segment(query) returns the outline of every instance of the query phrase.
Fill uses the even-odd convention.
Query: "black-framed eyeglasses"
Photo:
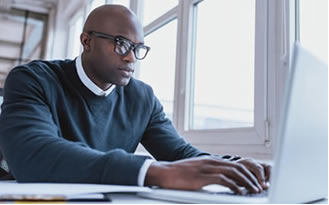
[[[115,43],[114,52],[121,56],[126,56],[132,49],[134,52],[135,58],[139,60],[143,60],[144,59],[151,48],[142,44],[137,44],[128,39],[125,38],[121,36],[114,36],[107,34],[99,32],[93,31],[89,31],[88,34],[93,35],[97,36],[96,37],[113,40]]]

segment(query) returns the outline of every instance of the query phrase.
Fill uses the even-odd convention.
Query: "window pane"
[[[118,4],[123,5],[128,8],[129,8],[130,0],[113,0],[112,4],[113,3],[114,4]]]
[[[7,74],[14,66],[18,64],[19,59],[21,59],[20,55],[21,53],[22,37],[24,33],[24,20],[25,12],[18,10],[19,11],[14,10],[4,18],[0,18],[0,30],[5,32],[0,32],[0,77],[1,81],[0,86],[2,89]]]
[[[152,0],[144,0],[144,18],[143,25],[147,25],[148,24],[154,20],[159,17],[163,14],[178,5],[178,0],[162,0],[158,1]]]
[[[105,0],[93,0],[91,3],[90,11],[91,11],[100,6],[105,4]]]
[[[0,40],[0,87],[3,87],[7,75],[12,68],[17,65],[28,62],[32,60],[43,58],[44,51],[45,45],[45,32],[48,27],[44,25],[47,21],[47,15],[31,12],[13,9],[3,14],[0,18]],[[26,19],[26,25],[24,23]]]
[[[80,54],[81,45],[80,40],[80,36],[82,32],[83,28],[83,17],[84,16],[80,15],[72,22],[72,25],[69,32],[70,38],[69,38],[72,43],[69,48],[68,57],[68,58],[72,59],[76,57]]]
[[[140,74],[140,79],[145,82],[152,86],[156,96],[158,97],[161,102],[168,117],[168,118],[172,119],[173,108],[174,90],[175,68],[176,42],[177,20],[175,20],[146,36],[145,40],[145,44],[151,47],[151,50],[143,61],[141,61]]]
[[[39,14],[32,14],[34,13],[30,14],[27,20],[27,25],[25,37],[24,41],[24,46],[22,52],[22,62],[25,63],[35,59],[39,59],[41,57],[42,43],[44,33],[43,32],[45,28],[44,27],[45,21],[46,23],[47,18],[45,17],[44,16],[43,20]]]
[[[320,58],[328,64],[328,0],[300,0],[300,40],[303,46],[307,48],[315,55]]]
[[[254,116],[254,64],[255,10],[255,0],[206,0],[196,5],[197,18],[196,25],[195,79],[193,113],[191,124],[193,129],[233,128],[234,127],[248,127],[253,126]]]

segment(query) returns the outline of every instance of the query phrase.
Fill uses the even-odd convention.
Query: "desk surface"
[[[171,202],[169,198],[168,199],[167,201],[154,199],[150,199],[144,198],[135,194],[136,193],[115,193],[111,194],[108,194],[108,196],[111,200],[111,202],[104,202],[98,203],[96,202],[95,204],[172,204],[175,202]],[[313,203],[315,204],[328,204],[328,199]],[[93,202],[88,202],[88,204],[94,204]],[[16,183],[11,181],[9,184],[14,183],[14,184]],[[3,183],[8,185],[8,181],[7,180],[7,183]],[[0,184],[2,184],[3,180]],[[163,198],[166,199],[168,198]],[[76,203],[71,203],[74,204]]]
[[[177,204],[178,203],[168,201],[158,200],[143,198],[134,194],[120,193],[117,193],[113,194],[109,194],[109,195],[112,200],[111,204],[112,203],[117,204],[168,204],[173,203]]]
[[[75,203],[67,203],[70,204],[179,204],[179,203],[167,201],[157,200],[143,198],[134,194],[110,194],[111,202],[91,202],[85,203],[81,202]],[[328,204],[328,200],[324,200],[313,204]],[[4,203],[7,204],[16,204],[14,203]]]
[[[117,193],[115,194],[111,194],[109,195],[112,200],[111,204],[112,203],[117,204],[177,204],[177,202],[168,201],[160,200],[149,199],[140,197],[135,194]],[[316,204],[328,204],[328,199],[320,201],[313,203]]]

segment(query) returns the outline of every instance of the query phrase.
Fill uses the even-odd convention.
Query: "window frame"
[[[260,0],[256,0],[256,32],[257,43],[255,47],[255,97],[255,106],[254,122],[255,126],[251,128],[233,128],[225,129],[193,130],[189,128],[189,123],[191,108],[193,81],[193,72],[190,68],[194,66],[191,60],[193,56],[193,42],[194,38],[193,33],[193,6],[201,0],[186,0],[180,2],[179,6],[178,27],[178,38],[177,42],[182,42],[177,47],[176,75],[175,86],[174,115],[173,120],[176,127],[180,134],[184,136],[187,141],[198,147],[205,147],[207,150],[222,145],[231,145],[229,150],[238,150],[232,147],[238,146],[241,151],[241,145],[255,145],[258,147],[265,147],[264,151],[268,153],[267,148],[270,142],[268,111],[266,104],[268,99],[267,80],[268,74],[266,69],[268,64],[267,59],[267,41],[268,1]]]

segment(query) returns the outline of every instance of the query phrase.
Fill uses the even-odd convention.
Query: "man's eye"
[[[116,39],[116,41],[120,44],[124,44],[128,42],[123,39],[119,38]]]
[[[117,40],[117,44],[121,46],[122,46],[126,43],[122,40]]]

